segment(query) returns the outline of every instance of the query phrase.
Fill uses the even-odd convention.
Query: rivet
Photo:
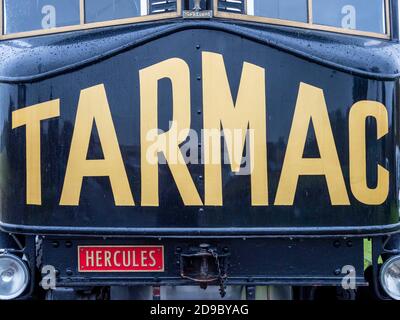
[[[347,243],[347,245],[348,247],[352,247],[353,245],[352,240],[348,240]]]
[[[73,274],[72,270],[70,269],[66,269],[66,272],[67,276],[72,276]]]
[[[333,247],[339,248],[340,246],[341,245],[339,240],[335,240],[333,244],[335,246]]]

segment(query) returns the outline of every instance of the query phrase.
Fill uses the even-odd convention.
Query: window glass
[[[247,0],[247,14],[252,15],[264,17],[302,22],[307,22],[308,18],[308,9],[307,0]]]
[[[5,34],[52,28],[79,24],[80,20],[79,0],[4,0],[4,30]]]
[[[386,33],[385,20],[385,0],[313,0],[313,23],[318,24],[342,28],[379,33]]]
[[[118,19],[128,18],[135,17],[147,14],[147,1],[139,0],[85,0],[85,23],[106,21]]]

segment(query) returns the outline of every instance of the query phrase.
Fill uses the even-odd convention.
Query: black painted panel
[[[137,233],[146,232],[145,228],[170,228],[194,228],[200,230],[207,228],[259,228],[279,230],[283,228],[330,228],[349,227],[349,232],[357,232],[361,227],[370,226],[382,227],[398,222],[396,170],[397,127],[398,123],[397,90],[395,81],[372,80],[328,67],[265,44],[217,29],[201,28],[188,28],[153,39],[149,42],[65,73],[43,78],[39,81],[0,85],[1,157],[1,206],[0,221],[4,224],[44,227],[43,231],[64,227],[82,231],[110,232]],[[197,112],[202,107],[202,82],[197,79],[201,72],[201,54],[205,51],[223,54],[233,96],[237,93],[242,66],[244,61],[266,68],[266,78],[268,159],[270,203],[274,200],[279,179],[300,82],[323,88],[342,169],[350,199],[351,206],[331,206],[326,184],[322,177],[300,177],[294,206],[252,207],[250,203],[250,179],[246,176],[233,176],[228,166],[223,167],[224,207],[184,207],[167,165],[160,166],[160,208],[140,207],[140,155],[139,70],[170,58],[177,57],[187,62],[191,70],[192,128],[199,132],[203,126],[202,115]],[[84,178],[79,207],[65,207],[59,205],[80,91],[101,83],[105,85],[113,119],[134,198],[137,207],[115,207],[108,178]],[[369,145],[368,170],[371,185],[376,184],[376,164],[380,163],[391,172],[389,197],[381,206],[364,206],[351,195],[349,183],[348,155],[348,117],[350,108],[355,102],[366,99],[381,102],[386,106],[389,116],[389,134],[376,142],[376,127],[372,121],[367,123],[367,134],[371,141]],[[43,206],[25,205],[25,132],[23,128],[11,130],[11,111],[56,98],[61,98],[61,118],[43,122],[42,131],[42,180]],[[190,165],[189,170],[202,198],[204,193],[203,165]],[[159,124],[168,123],[171,117],[171,107],[167,102],[160,111]],[[94,156],[102,154],[95,130],[89,154]],[[310,130],[308,155],[315,156],[315,138]],[[160,83],[160,94],[166,97],[171,96],[170,87]]]

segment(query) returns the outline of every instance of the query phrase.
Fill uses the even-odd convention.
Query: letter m
[[[222,191],[221,156],[221,129],[222,127],[232,171],[239,172],[245,143],[247,135],[250,145],[251,191],[252,206],[259,206],[268,205],[267,168],[266,125],[265,69],[246,62],[244,62],[236,103],[234,103],[222,55],[205,51],[202,56],[203,70],[203,97],[204,119],[204,149],[205,171],[205,205],[223,206]],[[213,137],[208,140],[205,135]]]

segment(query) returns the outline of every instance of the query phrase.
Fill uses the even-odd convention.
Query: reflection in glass
[[[385,21],[385,0],[328,0],[313,0],[313,22],[317,24],[342,28],[347,29],[380,33],[384,34],[386,32]]]
[[[79,24],[80,20],[79,4],[79,0],[4,0],[4,30],[5,34],[36,30],[75,25]]]
[[[147,1],[139,0],[85,0],[85,23],[106,21],[120,19],[135,17],[147,14]]]
[[[264,17],[302,22],[307,22],[308,18],[308,11],[307,0],[247,0],[247,14],[252,15]]]

